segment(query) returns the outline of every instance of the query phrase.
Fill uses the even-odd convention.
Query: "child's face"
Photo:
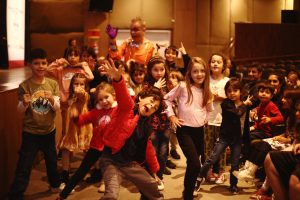
[[[240,94],[240,89],[236,89],[231,87],[229,87],[226,92],[227,97],[231,100],[235,102],[240,101],[240,97],[241,93]]]
[[[44,77],[46,72],[46,69],[48,65],[47,59],[46,59],[36,58],[38,59],[33,59],[31,63],[30,64],[31,69],[32,71],[32,75],[38,77]]]
[[[100,90],[98,94],[97,99],[98,101],[97,102],[101,108],[106,109],[110,109],[112,106],[115,100],[115,96],[112,94],[103,90]]]
[[[174,61],[176,57],[176,52],[171,49],[167,49],[165,55],[166,60],[170,62],[174,62]]]
[[[71,52],[70,56],[69,54],[68,57],[68,62],[71,64],[69,65],[74,65],[78,64],[80,59],[79,54],[78,56],[75,52]]]
[[[217,55],[213,55],[211,60],[210,67],[212,74],[222,74],[223,69],[224,67],[223,58],[221,56]]]
[[[155,112],[157,111],[160,105],[160,101],[158,100],[154,100],[153,96],[148,96],[150,97],[141,98],[140,96],[138,106],[139,114],[142,116],[150,116]]]
[[[74,80],[73,87],[74,91],[83,90],[81,89],[85,90],[85,79],[83,78],[77,78]]]
[[[159,80],[159,79],[164,77],[166,72],[165,70],[165,66],[164,63],[158,63],[154,65],[151,70],[151,74],[152,76],[156,81]]]
[[[205,68],[202,64],[196,63],[195,63],[192,68],[191,71],[191,77],[194,83],[193,83],[196,87],[200,87],[203,83],[205,79],[206,74],[205,73]]]
[[[286,83],[288,87],[294,87],[298,84],[297,83],[298,78],[296,74],[292,74],[288,76],[287,79],[287,83]]]
[[[170,73],[169,79],[168,82],[169,80],[168,85],[169,89],[171,89],[177,86],[179,82],[175,74],[174,73]]]
[[[277,76],[272,74],[272,76],[271,74],[268,78],[269,83],[275,88],[275,92],[273,93],[278,93],[276,92],[280,89],[281,85]]]
[[[135,71],[134,74],[133,78],[135,82],[135,83],[140,84],[142,84],[144,81],[145,75],[146,74],[140,71]]]
[[[253,67],[251,69],[251,66],[248,70],[248,76],[251,81],[258,80],[261,78],[261,74],[263,73],[259,72],[257,68]]]
[[[261,103],[265,103],[270,101],[271,100],[273,95],[269,89],[261,88],[260,90],[259,88],[258,96]]]

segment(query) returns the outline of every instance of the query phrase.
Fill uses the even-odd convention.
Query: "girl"
[[[96,108],[79,116],[79,112],[75,109],[70,110],[70,117],[78,123],[81,127],[86,124],[93,123],[93,135],[90,143],[90,147],[85,156],[80,166],[73,176],[72,176],[63,190],[60,194],[60,197],[57,199],[65,199],[70,193],[77,184],[77,183],[83,179],[90,169],[100,157],[102,153],[104,147],[103,140],[103,132],[107,127],[110,122],[113,113],[117,109],[115,99],[115,93],[114,89],[110,84],[103,82],[97,86],[96,93]]]
[[[71,78],[70,89],[69,87],[70,92],[69,99],[68,98],[69,107],[67,111],[66,124],[66,133],[63,137],[58,147],[62,153],[62,166],[63,170],[62,175],[62,181],[66,183],[69,178],[70,160],[70,156],[71,156],[70,152],[80,151],[84,151],[89,148],[90,140],[92,136],[92,128],[91,124],[88,124],[79,128],[78,129],[76,125],[73,120],[70,119],[71,111],[75,109],[78,113],[83,114],[87,112],[88,110],[89,96],[87,92],[88,91],[87,80],[85,76],[81,74],[77,73]]]
[[[205,127],[205,156],[206,158],[210,155],[215,143],[219,137],[220,132],[220,128],[222,120],[222,111],[220,106],[222,102],[226,97],[224,87],[227,82],[230,78],[223,76],[226,68],[226,59],[224,55],[220,53],[213,53],[209,60],[210,72],[210,88],[213,95],[213,104],[214,110],[209,114],[208,121],[208,126]],[[213,181],[219,184],[221,184],[225,182],[224,168],[226,164],[225,153],[221,156],[221,162],[216,162],[212,169],[212,173],[209,174],[208,181]],[[223,170],[220,170],[220,164],[223,169]],[[201,158],[202,162],[205,158]]]
[[[169,150],[169,138],[170,132],[169,122],[166,115],[163,113],[159,113],[154,115],[152,120],[152,124],[154,132],[152,136],[152,141],[156,151],[160,168],[157,174],[160,180],[158,182],[160,191],[164,189],[164,185],[162,181],[163,177],[163,173],[165,172],[166,166]],[[146,85],[154,86],[160,89],[163,94],[167,93],[166,83],[168,79],[168,70],[166,66],[165,61],[162,57],[158,56],[153,56],[148,63],[147,68],[146,82],[144,87],[150,87]]]
[[[172,124],[177,127],[177,139],[182,150],[187,159],[187,166],[184,181],[184,186],[183,197],[185,200],[189,200],[193,199],[193,193],[195,186],[196,180],[200,170],[200,163],[199,156],[204,154],[204,126],[207,122],[208,118],[208,114],[212,111],[212,96],[209,87],[209,69],[203,59],[194,56],[191,60],[187,69],[185,82],[182,82],[170,91],[165,97],[168,108],[167,109],[167,114]],[[178,116],[176,116],[172,108],[172,102],[178,98]]]
[[[241,149],[242,140],[242,136],[245,122],[245,114],[247,107],[245,106],[251,105],[251,97],[248,97],[246,101],[242,102],[241,97],[242,86],[238,78],[232,78],[226,83],[225,88],[227,98],[221,103],[222,113],[222,121],[220,129],[220,135],[214,148],[210,155],[206,160],[201,169],[200,174],[200,178],[204,178],[207,177],[207,174],[210,167],[217,162],[220,156],[229,145],[231,152],[231,157],[230,184],[229,191],[233,193],[238,193],[237,182],[237,178],[231,173],[239,168],[239,160]],[[198,185],[198,193],[200,188],[199,186],[202,180],[199,180]]]
[[[133,61],[130,61],[129,64],[129,74],[134,84],[134,86],[133,88],[136,95],[139,93],[142,88],[142,84],[143,85],[146,73],[146,70],[144,65]]]

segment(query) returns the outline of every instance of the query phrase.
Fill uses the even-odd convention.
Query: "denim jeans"
[[[39,150],[43,152],[46,166],[48,179],[51,187],[59,187],[60,183],[59,175],[57,169],[57,155],[55,143],[55,136],[56,130],[53,130],[52,132],[46,135],[37,135],[23,132],[22,142],[21,147],[19,151],[19,158],[16,169],[15,176],[11,189],[9,193],[9,199],[11,200],[15,199],[22,200],[23,198],[23,194],[28,186],[33,163],[37,154]]]
[[[231,151],[231,158],[230,156],[231,161],[230,180],[230,185],[236,186],[237,184],[237,178],[231,173],[234,171],[239,169],[239,159],[241,151],[241,147],[242,139],[237,139],[233,140],[220,137],[218,141],[216,143],[212,152],[208,158],[206,160],[201,169],[200,174],[201,177],[206,177],[208,172],[212,165],[213,165],[218,161],[220,156],[225,150],[227,146],[229,146]]]
[[[157,175],[161,180],[163,177],[163,173],[166,167],[166,163],[168,158],[169,150],[170,131],[171,130],[167,130],[163,132],[155,132],[151,137],[153,145],[155,149],[158,160],[160,167],[159,172],[158,170]]]
[[[204,128],[202,127],[193,127],[183,126],[177,128],[177,138],[180,146],[187,160],[187,165],[184,180],[184,187],[183,196],[184,200],[189,200],[193,199],[193,193],[195,186],[196,180],[201,168],[200,161],[199,157],[204,155]]]

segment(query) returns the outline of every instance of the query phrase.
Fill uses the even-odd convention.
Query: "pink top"
[[[183,120],[183,125],[186,126],[195,127],[199,127],[204,126],[204,125],[207,121],[209,112],[213,111],[213,106],[212,102],[208,103],[206,106],[202,107],[203,99],[203,89],[200,89],[194,86],[191,87],[193,98],[191,102],[190,103],[186,103],[188,98],[188,94],[185,82],[181,82],[167,94],[165,96],[165,101],[168,107],[167,108],[167,116],[169,117],[175,115],[175,114],[172,108],[173,102],[176,99],[178,99],[178,118]]]

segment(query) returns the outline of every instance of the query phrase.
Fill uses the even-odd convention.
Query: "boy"
[[[9,199],[15,199],[19,200],[23,199],[23,193],[25,192],[28,185],[31,171],[34,160],[38,151],[41,150],[44,154],[45,161],[47,169],[47,175],[52,191],[58,191],[60,183],[57,167],[57,158],[55,144],[55,123],[54,125],[55,112],[60,106],[58,94],[59,91],[57,82],[51,79],[45,77],[46,70],[48,62],[47,61],[47,53],[42,49],[33,49],[30,53],[29,65],[32,71],[32,74],[30,78],[22,82],[19,86],[18,97],[19,99],[18,110],[24,113],[23,122],[22,144],[19,152],[20,156],[17,165],[15,178],[9,193]]]

